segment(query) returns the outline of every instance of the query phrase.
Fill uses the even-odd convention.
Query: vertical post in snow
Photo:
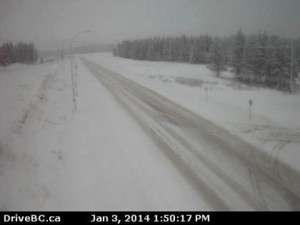
[[[71,71],[72,87],[72,91],[74,107],[74,111],[77,111],[77,105],[76,101],[77,91],[77,69],[75,74],[73,66],[76,64],[73,65],[73,60],[71,55],[72,49],[72,45],[76,37],[82,34],[87,33],[91,33],[91,31],[89,30],[83,30],[85,31],[81,31],[74,34],[70,40],[69,47],[69,55],[71,66]]]
[[[70,58],[70,62],[71,70],[71,74],[72,90],[72,98],[74,107],[73,111],[76,112],[77,110],[76,94],[76,92],[75,87],[76,89],[75,82],[75,77],[73,65],[73,59],[71,55]]]
[[[252,113],[252,110],[251,110],[253,103],[252,99],[250,99],[249,102],[249,120],[253,119],[252,118],[252,114],[251,116]]]
[[[293,89],[293,81],[292,83],[293,77],[293,68],[294,70],[293,66],[294,62],[293,49],[293,41],[291,37],[290,42],[290,47],[291,57],[290,55],[291,59],[291,64],[290,73],[289,86],[289,90],[290,94],[292,93]]]
[[[208,100],[208,89],[209,88],[205,87],[205,97],[206,103]]]

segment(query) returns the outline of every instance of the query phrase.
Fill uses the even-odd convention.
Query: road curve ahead
[[[80,58],[83,63],[119,102],[140,125],[146,133],[150,136],[157,146],[157,151],[162,151],[165,156],[173,163],[180,173],[202,196],[206,196],[204,200],[209,205],[216,210],[300,210],[300,193],[297,186],[285,181],[278,170],[283,168],[272,167],[266,155],[259,155],[259,150],[252,146],[240,140],[235,136],[223,129],[150,90],[118,74],[84,58]],[[299,181],[298,177],[292,177],[291,180]]]

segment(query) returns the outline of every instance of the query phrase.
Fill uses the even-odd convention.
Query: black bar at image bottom
[[[300,221],[300,212],[230,212],[190,211],[192,212],[186,211],[134,211],[104,211],[90,212],[86,211],[58,212],[52,211],[50,212],[0,212],[0,224],[20,224],[24,223],[45,224],[89,224],[93,223],[114,224],[127,224],[131,223],[140,224],[206,224],[228,224],[255,223],[267,222],[270,223],[275,222],[280,224],[285,223],[292,224],[289,222]]]

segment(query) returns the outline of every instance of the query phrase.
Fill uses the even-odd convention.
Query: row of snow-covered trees
[[[209,68],[213,70],[218,77],[226,68],[231,68],[234,72],[237,79],[243,82],[260,84],[274,88],[290,90],[292,84],[294,84],[300,68],[300,39],[292,41],[283,37],[266,35],[266,33],[261,33],[254,35],[245,35],[242,31],[238,31],[237,34],[229,37],[214,37],[207,35],[192,37],[183,36],[175,38],[162,38],[158,37],[139,40],[128,40],[118,44],[113,54],[122,57],[141,60],[164,61],[199,63],[208,64]]]
[[[298,77],[300,61],[299,62],[300,50],[299,40],[293,40],[284,38],[277,36],[270,36],[265,33],[247,36],[240,31],[239,31],[234,38],[232,49],[231,65],[236,76],[240,81],[262,84],[266,86],[283,89],[291,91],[295,83],[296,78]]]
[[[208,63],[208,54],[213,41],[212,36],[204,35],[206,36],[192,37],[188,37],[184,36],[175,38],[162,38],[158,37],[146,39],[129,41],[131,40],[124,41],[116,46],[118,47],[114,51],[115,55],[127,58],[137,59],[141,60],[166,61],[176,61],[180,62],[201,63]]]
[[[13,43],[9,42],[10,43],[5,43],[0,46],[0,61],[2,65],[4,67],[12,63],[35,63],[38,57],[38,53],[33,43],[25,43],[21,42],[17,44],[14,45]]]

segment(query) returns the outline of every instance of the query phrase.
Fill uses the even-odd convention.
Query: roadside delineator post
[[[249,119],[250,121],[252,117],[251,113],[252,115],[252,110],[251,109],[253,104],[253,100],[251,98],[249,101]]]
[[[208,100],[208,89],[209,88],[205,87],[205,97],[206,103]]]

